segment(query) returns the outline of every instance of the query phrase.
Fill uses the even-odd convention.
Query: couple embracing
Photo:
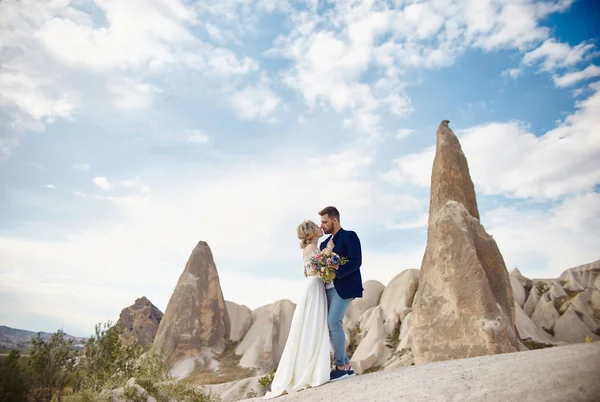
[[[355,232],[342,229],[340,225],[340,213],[335,207],[329,206],[320,211],[321,226],[311,221],[305,221],[298,226],[297,232],[303,250],[304,274],[306,276],[305,289],[295,309],[287,341],[271,386],[271,391],[266,393],[265,399],[270,399],[286,393],[292,393],[306,388],[319,386],[329,381],[337,381],[354,375],[346,350],[345,333],[343,327],[343,321],[347,308],[352,300],[363,295],[362,280],[360,270],[362,256],[360,240]],[[315,257],[321,255],[325,250],[334,253],[345,261],[338,267],[332,281],[324,280],[312,270],[308,268]],[[333,348],[334,354],[333,368],[330,372],[330,343]],[[318,247],[318,240],[324,234],[330,235]]]

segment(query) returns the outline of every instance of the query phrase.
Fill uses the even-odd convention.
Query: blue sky
[[[89,0],[43,2],[6,0],[0,4],[0,56],[0,324],[33,330],[54,331],[60,327],[75,335],[89,335],[98,321],[116,320],[122,309],[144,294],[163,311],[196,241],[207,240],[214,254],[225,298],[253,308],[285,298],[295,301],[303,279],[295,227],[304,219],[318,220],[317,210],[332,204],[341,210],[343,227],[357,231],[364,247],[363,278],[387,282],[404,269],[419,267],[425,246],[430,175],[436,127],[445,119],[460,138],[476,188],[482,223],[497,241],[509,270],[517,266],[528,277],[555,277],[569,267],[599,259],[600,227],[600,136],[593,130],[600,125],[599,8],[593,0],[355,1],[222,0],[218,1],[141,0],[133,2]]]

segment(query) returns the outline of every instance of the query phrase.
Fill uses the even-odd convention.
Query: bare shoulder
[[[317,248],[318,247],[312,244],[310,244],[306,246],[303,251],[303,255],[305,256],[309,254],[312,254]]]

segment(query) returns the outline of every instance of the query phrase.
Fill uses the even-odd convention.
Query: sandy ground
[[[528,351],[432,363],[357,376],[277,398],[272,400],[278,402],[303,401],[330,401],[334,400],[343,402],[368,401],[514,401],[522,402],[539,401],[573,402],[578,401],[600,401],[600,341],[588,344],[579,344]],[[252,401],[263,400],[254,397]]]

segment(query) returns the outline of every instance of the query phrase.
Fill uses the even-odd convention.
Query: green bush
[[[71,395],[67,396],[62,400],[65,402],[110,402],[111,400],[108,395],[95,392],[91,390],[83,390]]]
[[[356,324],[355,327],[349,330],[349,342],[347,348],[347,355],[351,358],[353,355],[358,346],[358,336],[361,332],[361,328],[360,328],[359,324]]]
[[[59,401],[72,402],[108,402],[111,398],[112,390],[122,387],[125,398],[130,401],[147,400],[147,394],[142,397],[136,387],[126,386],[129,379],[134,377],[136,383],[160,402],[215,402],[220,401],[220,396],[204,392],[204,388],[192,386],[183,381],[174,381],[168,374],[169,368],[160,357],[136,342],[123,343],[123,328],[119,326],[112,326],[108,323],[95,325],[95,334],[90,337],[83,351],[76,350],[73,346],[73,341],[65,338],[65,332],[58,331],[46,342],[39,335],[33,339],[30,355],[25,364],[16,351],[2,361],[0,367],[0,402],[16,402],[28,399],[41,402]],[[66,386],[72,386],[74,394],[64,396]]]
[[[146,402],[147,398],[146,394],[139,392],[137,388],[130,386],[126,386],[124,390],[124,394],[123,395],[128,402]]]
[[[275,375],[277,368],[276,368],[264,376],[259,378],[258,382],[262,389],[266,392],[271,390],[271,385]]]
[[[97,324],[95,328],[95,334],[91,336],[86,344],[79,366],[80,375],[78,379],[77,389],[90,389],[94,391],[98,391],[104,388],[117,387],[121,386],[130,378],[136,376],[140,358],[145,351],[143,347],[134,342],[129,345],[124,345],[121,336],[123,329],[120,325],[111,326],[110,322],[103,324]]]
[[[34,338],[32,338],[32,345],[29,357],[26,365],[26,371],[30,381],[30,398],[37,401],[51,401],[55,395],[61,400],[64,389],[72,377],[77,355],[77,351],[73,348],[74,340],[65,338],[65,333],[61,330],[51,335],[48,341],[43,340],[39,334]]]
[[[158,402],[168,402],[172,399],[182,402],[220,402],[221,400],[220,395],[214,395],[209,391],[207,393],[203,387],[194,387],[182,381],[170,381],[158,384],[157,385],[157,394],[150,394],[156,398]]]
[[[15,402],[27,400],[26,399],[28,392],[28,386],[22,365],[20,354],[17,350],[12,350],[9,354],[0,364],[0,401],[5,402]]]

